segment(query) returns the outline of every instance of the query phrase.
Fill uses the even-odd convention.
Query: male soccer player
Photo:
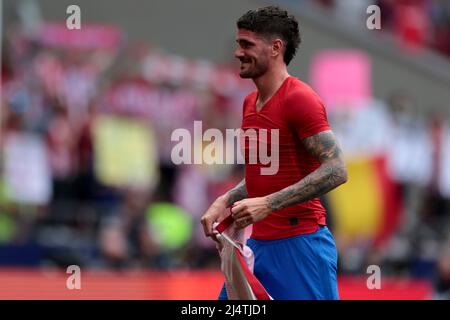
[[[237,22],[237,31],[235,57],[240,60],[240,77],[254,80],[257,90],[246,97],[243,106],[242,130],[252,129],[279,130],[279,150],[278,171],[271,175],[262,175],[260,169],[265,165],[245,162],[245,178],[233,189],[216,199],[201,219],[205,234],[217,241],[212,224],[223,219],[231,205],[232,216],[237,226],[243,228],[253,224],[252,234],[247,243],[255,254],[254,273],[270,295],[275,299],[338,299],[337,276],[337,253],[333,237],[326,226],[326,212],[318,197],[347,181],[347,173],[341,150],[329,126],[325,109],[319,97],[307,84],[287,73],[287,66],[294,56],[301,41],[297,20],[286,11],[274,6],[270,6],[246,12]],[[218,299],[227,299],[225,285]]]

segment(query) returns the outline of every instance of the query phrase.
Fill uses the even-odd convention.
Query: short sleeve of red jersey
[[[330,129],[324,105],[318,96],[312,91],[297,91],[290,93],[286,99],[286,105],[285,103],[287,121],[292,129],[296,132],[297,136],[302,140],[323,131]]]

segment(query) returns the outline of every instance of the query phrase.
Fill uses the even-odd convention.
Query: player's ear
[[[272,56],[282,55],[283,53],[284,43],[281,39],[277,38],[275,38],[272,42]]]

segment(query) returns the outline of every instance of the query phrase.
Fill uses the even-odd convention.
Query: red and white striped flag
[[[227,294],[229,300],[273,300],[253,273],[254,261],[253,251],[245,244],[248,237],[245,232],[245,229],[237,229],[231,214],[218,224],[215,225],[215,229],[218,233],[217,237],[220,243],[218,247],[221,260],[221,268],[225,276],[225,282]]]

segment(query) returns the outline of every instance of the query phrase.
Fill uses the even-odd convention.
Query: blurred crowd
[[[385,169],[394,185],[390,192],[400,200],[396,209],[389,212],[398,211],[398,220],[392,219],[384,222],[391,226],[391,235],[381,244],[375,244],[371,241],[358,241],[340,248],[342,270],[352,273],[363,273],[368,264],[380,265],[383,273],[392,276],[400,275],[429,280],[434,284],[436,298],[450,299],[450,170],[447,166],[450,162],[450,122],[440,114],[422,112],[431,106],[417,106],[412,91],[402,89],[393,91],[386,99],[366,102],[365,106],[332,113],[331,118],[334,123],[334,128],[343,143],[344,149],[348,157],[382,157],[385,162]],[[383,31],[388,30],[393,34],[406,54],[418,54],[422,48],[430,48],[445,56],[450,57],[450,0],[352,0],[346,1],[324,0],[313,0],[316,4],[335,13],[349,23],[361,23],[367,19],[367,8],[375,3],[381,10],[381,26]],[[340,242],[338,234],[337,238],[338,246]]]
[[[174,165],[171,160],[172,143],[171,136],[174,129],[183,128],[191,130],[195,120],[202,120],[203,130],[216,127],[220,130],[239,127],[240,104],[251,84],[240,80],[232,66],[216,65],[204,60],[190,60],[142,43],[127,43],[119,29],[110,26],[84,25],[82,35],[71,33],[63,25],[47,24],[33,37],[13,28],[8,35],[2,70],[0,211],[0,265],[45,265],[66,266],[72,264],[91,267],[138,268],[204,267],[217,262],[215,245],[203,236],[199,219],[211,201],[241,180],[242,168],[229,165]]]
[[[374,264],[380,266],[384,276],[402,276],[428,280],[436,286],[437,297],[450,298],[450,270],[449,266],[450,238],[450,167],[450,122],[444,117],[435,113],[425,114],[417,108],[413,93],[403,90],[396,90],[384,100],[373,99],[350,107],[346,106],[334,109],[329,114],[331,125],[342,144],[349,169],[349,184],[354,184],[353,188],[348,190],[349,205],[362,207],[353,211],[353,215],[348,217],[354,228],[358,228],[350,238],[337,229],[335,235],[340,255],[340,267],[342,273],[359,274],[365,273],[367,266]],[[369,237],[363,233],[370,223],[379,225],[377,235]],[[336,219],[339,208],[331,206],[327,209],[332,218]],[[380,210],[382,222],[376,221],[371,214],[375,210]],[[378,197],[384,209],[378,209],[372,202]],[[335,197],[346,197],[346,193],[342,192]],[[374,172],[377,177],[372,187],[372,182]],[[366,188],[367,194],[359,189]],[[354,221],[361,219],[360,225]],[[358,202],[357,197],[364,199]],[[369,224],[363,221],[370,220]]]
[[[221,130],[240,127],[242,98],[253,89],[251,82],[239,79],[233,66],[217,65],[205,60],[192,60],[143,43],[129,43],[117,27],[97,25],[84,26],[82,36],[75,36],[59,24],[47,24],[37,33],[30,35],[17,27],[8,31],[2,63],[2,82],[0,144],[0,266],[67,266],[75,263],[81,267],[126,269],[219,268],[219,261],[214,242],[204,237],[199,218],[214,199],[236,185],[243,177],[243,167],[238,165],[174,165],[171,159],[173,130],[183,128],[192,131],[194,120],[202,120],[203,130],[214,128]],[[369,263],[380,265],[385,275],[406,276],[430,280],[434,283],[438,297],[450,297],[450,167],[450,123],[440,115],[418,113],[413,93],[397,90],[383,100],[369,100],[352,107],[329,106],[329,120],[341,143],[350,165],[364,159],[383,159],[384,180],[389,181],[392,192],[387,195],[398,202],[395,217],[387,222],[388,229],[379,243],[363,234],[347,237],[339,231],[339,209],[328,195],[322,198],[339,249],[341,274],[362,274]],[[365,172],[351,171],[350,180],[366,179]]]
[[[450,56],[450,2],[446,0],[379,0],[375,1],[369,0],[348,0],[344,1],[330,0],[314,0],[314,2],[323,7],[335,11],[343,16],[347,22],[353,20],[359,23],[367,19],[367,15],[366,11],[369,6],[375,4],[379,6],[381,10],[381,24],[382,30],[390,30],[397,38],[402,46],[406,49],[419,49],[423,47],[430,47],[446,56]]]

